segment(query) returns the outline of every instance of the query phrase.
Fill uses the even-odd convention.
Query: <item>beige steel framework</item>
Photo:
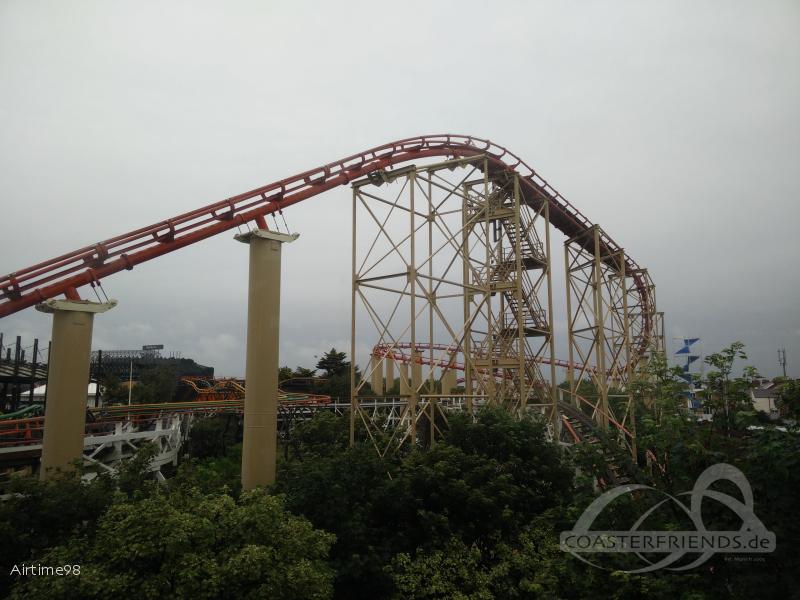
[[[664,325],[664,313],[654,311],[652,315],[653,321],[652,332],[650,341],[651,355],[654,353],[658,353],[662,356],[666,356]]]
[[[645,388],[650,390],[643,399],[646,407],[653,407],[655,389],[651,384],[655,383],[652,379],[655,375],[652,370],[648,368],[656,356],[666,363],[666,354],[664,324],[664,313],[656,310],[656,287],[646,268],[635,272],[639,277],[639,282],[646,287],[646,295],[648,302],[646,306],[635,303],[640,300],[640,296],[636,296],[633,304],[634,308],[631,312],[632,332],[632,344],[634,348],[640,349],[641,360],[637,366],[635,376],[639,383],[645,384]]]
[[[382,454],[409,441],[434,442],[447,420],[447,407],[458,406],[472,413],[483,404],[501,406],[515,415],[538,410],[556,427],[559,423],[555,387],[554,349],[548,202],[535,207],[523,203],[518,175],[506,171],[491,175],[485,155],[379,172],[353,184],[351,443],[359,430],[364,431]],[[388,434],[362,404],[380,394],[396,399],[402,408],[397,424]],[[381,348],[370,353],[362,379],[357,377],[356,360],[360,348]],[[410,347],[410,370],[401,352],[399,347]],[[455,377],[456,366],[463,371],[463,383],[458,387]],[[418,434],[424,419],[428,438],[421,440]],[[396,362],[399,380],[394,380]]]
[[[636,281],[636,285],[629,286],[629,295],[628,306],[631,328],[631,345],[641,357],[643,364],[657,353],[666,353],[664,331],[664,313],[656,311],[656,287],[647,269],[637,269],[626,272],[630,277]],[[638,293],[637,286],[641,287],[647,292],[644,294]]]
[[[655,286],[646,269],[629,269],[623,249],[608,250],[605,234],[598,225],[588,231],[565,241],[565,263],[567,295],[569,365],[567,378],[572,399],[578,396],[581,382],[588,381],[594,384],[597,397],[592,416],[601,427],[607,427],[612,419],[630,432],[624,441],[636,455],[636,421],[632,380],[635,373],[637,356],[647,360],[656,352],[664,352],[663,315],[655,310]],[[614,408],[611,399],[618,399]]]

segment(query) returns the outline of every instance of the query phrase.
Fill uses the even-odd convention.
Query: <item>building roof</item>
[[[47,384],[38,386],[33,391],[34,396],[44,396],[46,392]],[[95,395],[97,388],[97,384],[93,382],[88,384],[87,389],[87,395]]]

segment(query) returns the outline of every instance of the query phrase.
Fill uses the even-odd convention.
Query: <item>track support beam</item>
[[[235,236],[238,241],[249,244],[249,269],[246,382],[242,460],[242,484],[244,491],[274,483],[276,474],[279,346],[281,246],[298,238],[298,234],[288,235],[261,229]]]
[[[59,470],[66,471],[74,467],[74,462],[83,457],[87,392],[87,384],[89,380],[91,346],[94,314],[108,311],[118,303],[114,300],[104,303],[76,300],[60,300],[52,299],[35,306],[39,311],[52,314],[53,318],[48,384],[48,398],[45,411],[45,423],[40,474],[40,479],[45,480],[53,477]]]

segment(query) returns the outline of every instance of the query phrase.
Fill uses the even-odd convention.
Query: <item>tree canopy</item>
[[[744,348],[735,344],[710,358],[713,369],[702,382],[706,404],[716,412],[713,423],[696,421],[686,406],[687,381],[660,356],[654,356],[630,385],[636,405],[639,454],[633,461],[612,436],[598,432],[599,444],[582,444],[567,448],[550,440],[547,424],[532,415],[513,417],[499,407],[482,409],[477,415],[449,414],[442,438],[432,445],[408,444],[381,457],[366,434],[350,445],[348,417],[325,412],[295,424],[280,456],[276,483],[271,489],[242,493],[240,478],[240,429],[236,415],[220,415],[194,423],[181,465],[162,482],[154,482],[147,468],[153,450],[144,450],[113,475],[102,475],[82,484],[79,470],[47,482],[26,478],[14,479],[0,505],[0,569],[22,564],[80,564],[80,577],[13,577],[0,581],[0,594],[16,598],[125,597],[406,599],[659,598],[709,599],[714,598],[791,597],[798,587],[800,528],[795,509],[800,480],[800,440],[795,429],[749,428],[747,391],[753,373],[734,376],[736,361],[743,359]],[[624,571],[628,564],[609,557],[606,571],[586,564],[559,549],[559,533],[571,528],[599,491],[597,477],[612,466],[630,468],[631,479],[677,497],[692,488],[699,473],[719,461],[734,465],[746,475],[753,491],[756,514],[777,537],[777,550],[759,562],[730,561],[730,555],[716,555],[701,567],[676,575],[665,570],[638,576]],[[646,493],[627,497],[604,515],[604,528],[627,528],[653,505]],[[711,527],[739,527],[726,507],[709,501],[703,505],[703,520]],[[647,525],[665,531],[686,527],[678,510],[654,513]],[[786,384],[781,401],[791,408],[796,402],[797,386]],[[347,362],[344,354],[332,350],[331,374]],[[349,383],[349,372],[330,379]]]
[[[335,348],[331,348],[329,351],[325,352],[316,365],[316,369],[324,371],[324,377],[330,377],[341,376],[347,374],[351,364],[347,360],[347,355],[343,352],[338,352]]]

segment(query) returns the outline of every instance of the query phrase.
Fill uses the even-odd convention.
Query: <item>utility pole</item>
[[[779,364],[782,368],[783,376],[785,378],[787,377],[786,366],[786,352],[785,348],[778,350]]]
[[[130,361],[129,371],[129,375],[128,396],[128,406],[132,405],[131,404],[132,390],[132,357]]]

